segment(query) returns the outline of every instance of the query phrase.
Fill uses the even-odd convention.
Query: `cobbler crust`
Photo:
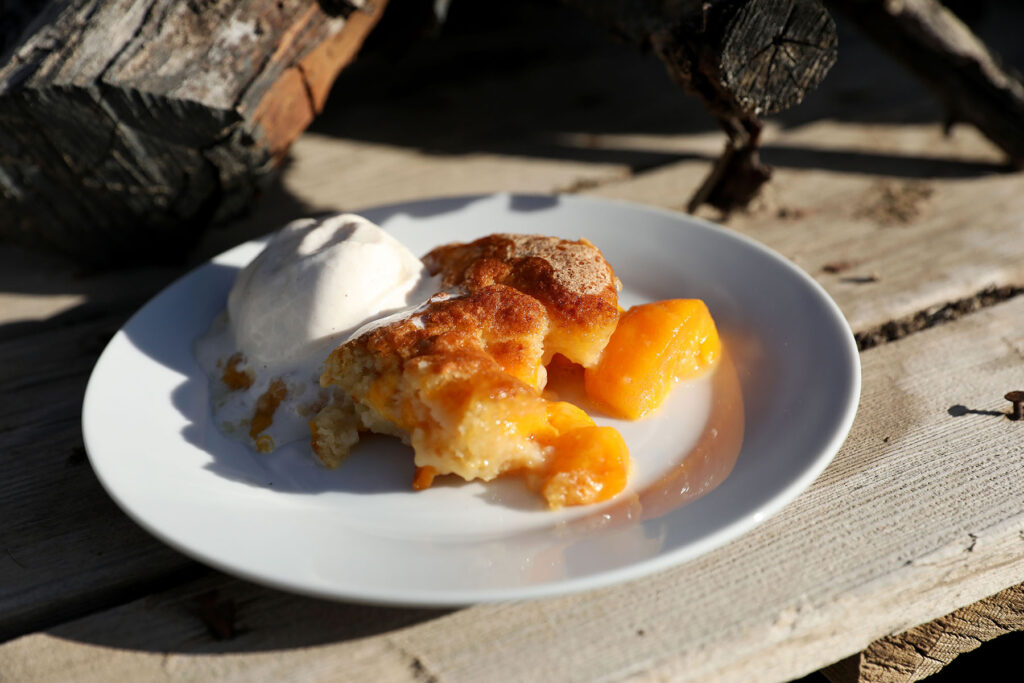
[[[414,448],[417,467],[432,467],[438,473],[488,480],[511,470],[530,470],[542,466],[547,455],[541,434],[548,430],[547,403],[540,395],[546,380],[545,365],[557,351],[586,366],[596,363],[618,320],[617,281],[609,265],[595,246],[583,240],[576,242],[541,236],[493,235],[468,244],[451,244],[433,250],[423,259],[433,274],[441,273],[444,290],[410,317],[369,330],[335,349],[327,359],[320,384],[334,388],[335,397],[311,422],[314,452],[328,467],[340,464],[363,430],[397,435]]]

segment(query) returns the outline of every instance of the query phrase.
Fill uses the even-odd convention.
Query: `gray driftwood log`
[[[24,0],[4,4],[0,26],[0,238],[51,245],[89,262],[109,264],[128,258],[179,254],[209,224],[230,217],[248,205],[289,146],[322,108],[331,84],[379,18],[387,0],[350,0],[319,3],[315,0],[90,0],[56,1]]]
[[[778,112],[800,103],[805,95],[820,83],[836,60],[838,42],[834,22],[818,0],[566,0],[627,41],[654,50],[667,67],[670,77],[702,101],[728,136],[726,147],[710,174],[688,203],[691,211],[704,202],[726,211],[746,205],[771,175],[770,168],[761,163],[758,154],[762,115]]]
[[[1011,163],[1019,167],[1024,165],[1024,84],[1018,75],[1002,66],[997,56],[952,12],[936,0],[828,0],[828,4],[854,21],[860,29],[904,64],[937,96],[946,108],[949,124],[960,121],[972,124],[1006,153]]]

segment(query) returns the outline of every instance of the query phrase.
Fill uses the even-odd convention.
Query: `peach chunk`
[[[554,509],[569,505],[585,505],[607,500],[623,490],[629,477],[630,461],[628,447],[619,432],[612,427],[584,426],[561,435],[552,442],[553,452],[542,488],[542,492],[550,507]]]
[[[594,425],[594,421],[588,416],[584,410],[568,402],[560,401],[547,403],[547,421],[559,436],[571,431],[584,427]]]
[[[714,323],[703,301],[694,299],[673,299],[635,306],[622,315],[614,332],[597,365],[585,370],[585,386],[587,393],[617,415],[636,420],[657,408],[667,396],[674,382],[694,378],[713,365],[721,355],[721,343]]]

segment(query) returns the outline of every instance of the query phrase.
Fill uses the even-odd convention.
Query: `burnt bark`
[[[136,0],[82,0],[41,2],[29,0],[14,4],[0,30],[0,239],[53,246],[89,263],[108,265],[126,260],[172,258],[183,252],[206,226],[239,214],[252,201],[291,143],[324,106],[330,85],[342,67],[350,61],[382,12],[387,0],[332,2],[329,16],[315,0]]]

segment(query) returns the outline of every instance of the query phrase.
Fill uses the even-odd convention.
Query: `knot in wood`
[[[724,30],[721,34],[719,67],[721,82],[743,108],[758,115],[779,112],[800,103],[807,92],[813,90],[823,79],[836,60],[838,42],[834,21],[818,0],[748,0],[724,16]]]

